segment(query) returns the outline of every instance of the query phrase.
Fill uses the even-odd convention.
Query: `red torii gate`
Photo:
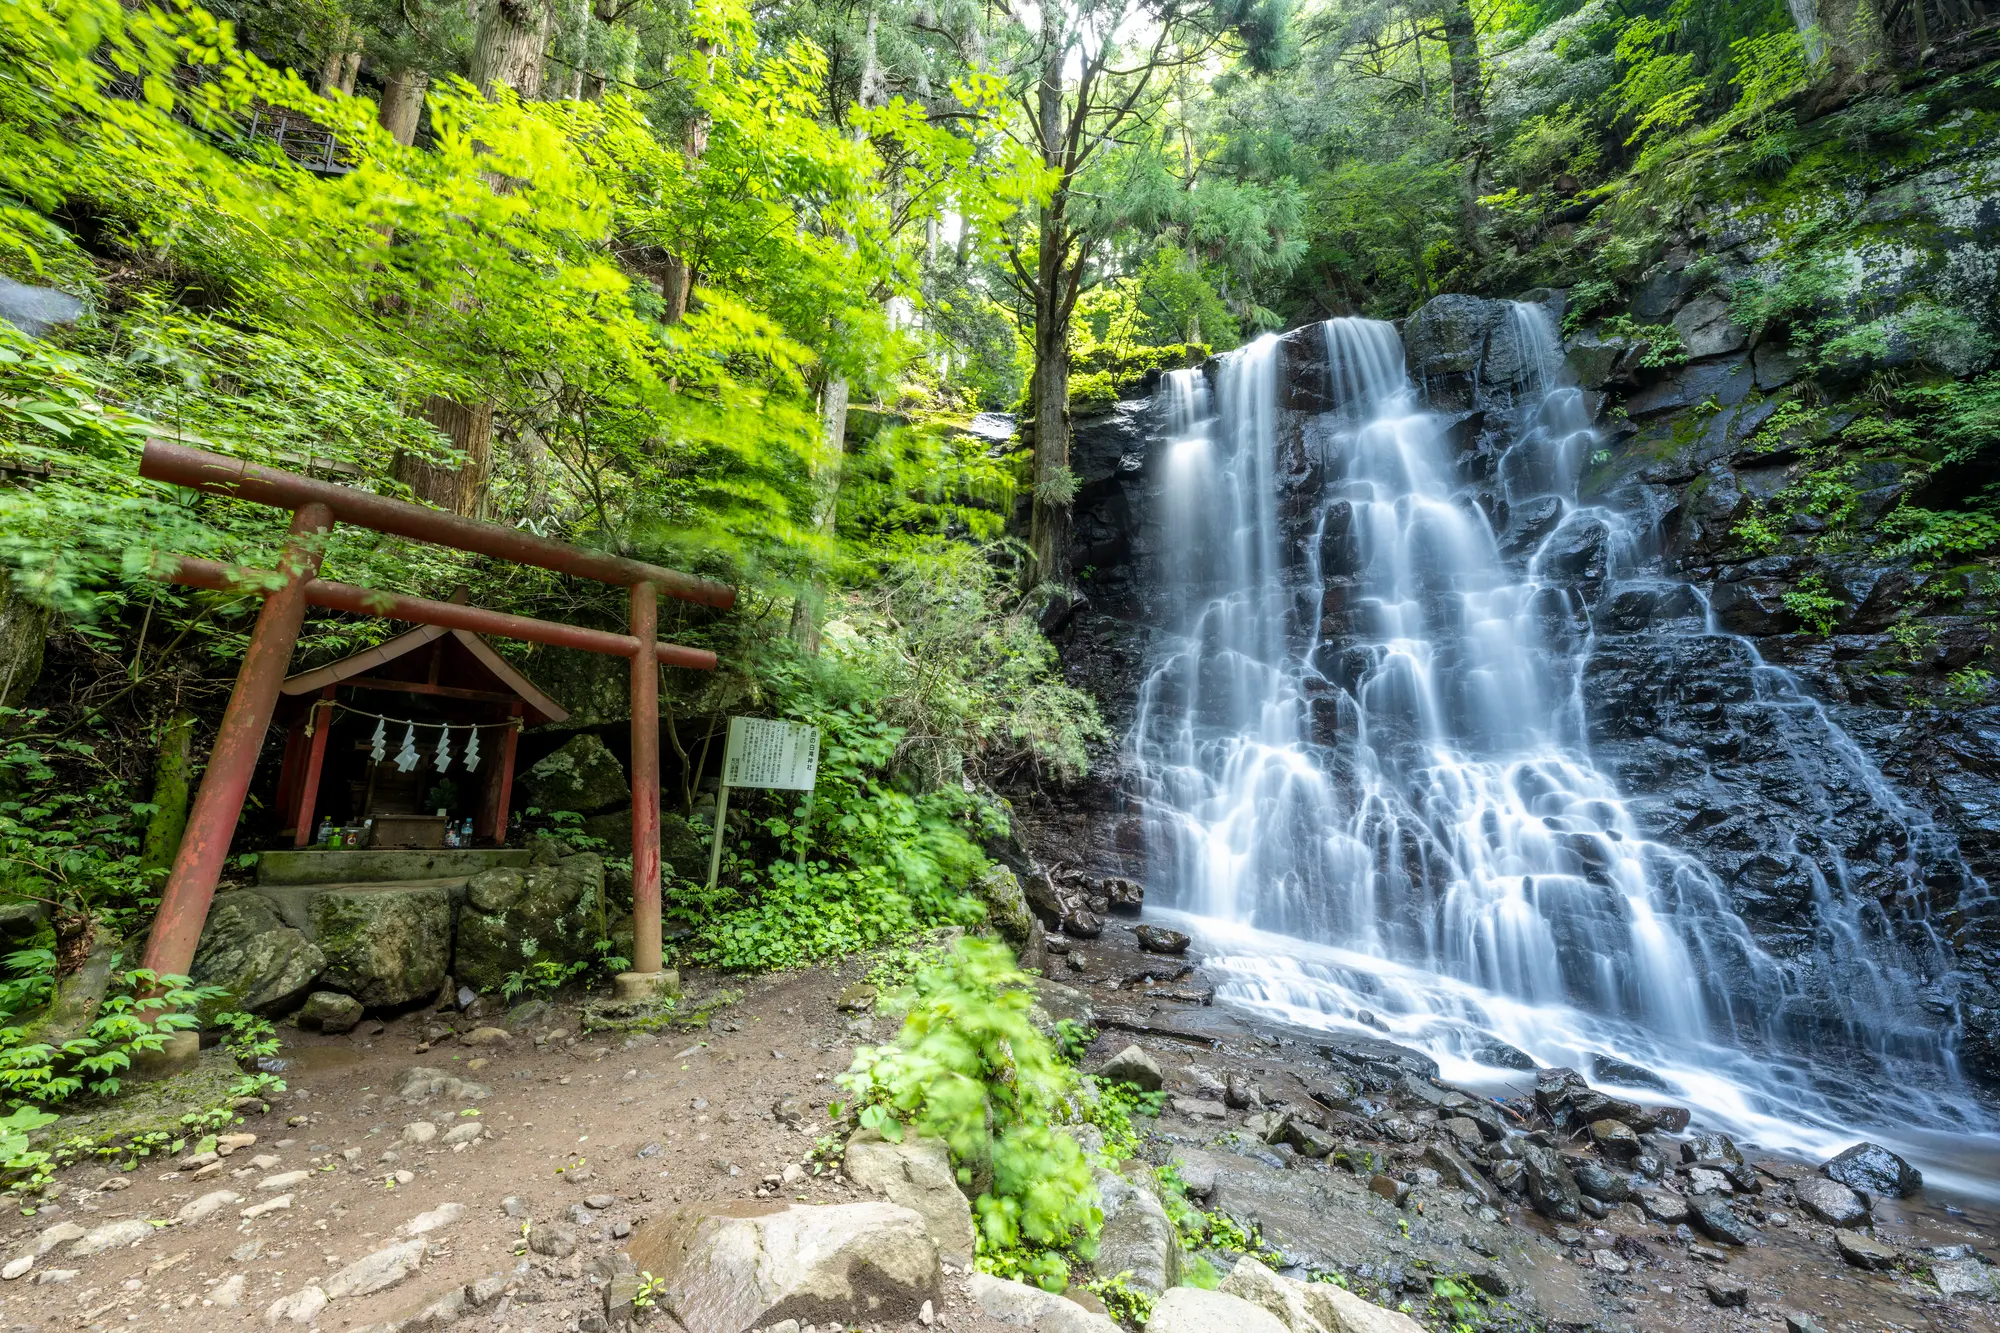
[[[140,476],[294,511],[278,571],[236,570],[208,561],[182,557],[168,577],[191,586],[262,594],[265,598],[162,897],[143,964],[159,976],[188,973],[308,604],[627,657],[631,666],[634,972],[620,979],[620,991],[635,998],[657,991],[662,970],[657,664],[713,670],[714,653],[657,642],[657,593],[722,610],[734,606],[735,588],[645,563],[547,540],[528,533],[167,442],[151,439],[143,451]],[[322,540],[337,522],[630,588],[629,632],[623,635],[318,580]]]

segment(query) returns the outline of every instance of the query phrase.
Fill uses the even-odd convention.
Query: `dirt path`
[[[729,984],[745,993],[703,1031],[583,1036],[571,1008],[497,1046],[466,1046],[450,1035],[423,1043],[426,1026],[449,1022],[469,1032],[478,1022],[424,1011],[337,1038],[285,1031],[288,1092],[240,1127],[258,1139],[215,1164],[203,1180],[156,1159],[129,1173],[84,1165],[63,1173],[60,1199],[5,1233],[4,1256],[33,1254],[37,1235],[64,1223],[90,1230],[133,1218],[155,1224],[142,1242],[72,1259],[67,1242],[40,1256],[27,1274],[0,1285],[0,1329],[261,1329],[269,1305],[399,1240],[416,1217],[457,1203],[464,1215],[429,1232],[420,1270],[384,1291],[334,1301],[315,1321],[321,1328],[358,1329],[411,1312],[436,1295],[494,1274],[507,1288],[478,1311],[478,1327],[524,1331],[587,1328],[598,1310],[595,1265],[638,1220],[670,1201],[754,1195],[763,1180],[806,1158],[827,1126],[826,1105],[851,1057],[856,1019],[835,1009],[834,997],[848,976],[816,970]],[[197,1198],[220,1189],[242,1195],[201,1222],[160,1226]],[[783,1196],[836,1202],[866,1196],[823,1178],[786,1185]],[[397,1095],[414,1068],[438,1070],[441,1089],[413,1102]],[[284,1196],[291,1204],[246,1220],[241,1211]],[[553,1253],[519,1252],[530,1225]],[[574,1229],[575,1249],[547,1242],[560,1228]]]

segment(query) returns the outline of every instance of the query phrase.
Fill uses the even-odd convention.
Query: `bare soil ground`
[[[689,976],[693,998],[729,987],[741,998],[713,1009],[706,1029],[630,1035],[582,1032],[576,1005],[563,1005],[494,1046],[459,1040],[492,1019],[425,1010],[334,1037],[284,1030],[289,1091],[240,1127],[258,1139],[212,1165],[201,1180],[158,1157],[129,1172],[88,1164],[63,1172],[56,1202],[0,1231],[0,1262],[35,1253],[37,1235],[64,1223],[90,1230],[126,1219],[153,1224],[136,1242],[75,1259],[59,1244],[0,1287],[0,1331],[266,1329],[269,1306],[394,1243],[417,1216],[457,1203],[464,1215],[428,1233],[420,1269],[385,1291],[336,1299],[307,1323],[321,1330],[357,1333],[414,1314],[442,1293],[486,1280],[487,1297],[456,1326],[491,1333],[599,1329],[610,1259],[632,1227],[677,1202],[756,1195],[835,1204],[867,1197],[831,1172],[783,1179],[833,1129],[826,1110],[856,1044],[887,1035],[889,1021],[840,1011],[835,1000],[863,965],[746,979]],[[1518,1206],[1486,1219],[1453,1193],[1420,1184],[1401,1210],[1344,1170],[1301,1158],[1275,1158],[1241,1133],[1246,1114],[1214,1105],[1186,1114],[1233,1072],[1275,1100],[1306,1103],[1301,1082],[1318,1060],[1309,1038],[1262,1028],[1223,1009],[1163,997],[1202,985],[1138,951],[1128,922],[1112,921],[1102,937],[1049,960],[1051,973],[1089,998],[1101,1030],[1087,1065],[1134,1042],[1155,1056],[1182,1102],[1151,1125],[1145,1155],[1158,1163],[1191,1149],[1227,1162],[1214,1204],[1261,1214],[1267,1241],[1346,1273],[1372,1299],[1421,1303],[1424,1285],[1406,1273],[1498,1262],[1541,1312],[1523,1327],[1671,1333],[1784,1332],[1788,1315],[1811,1314],[1828,1333],[2000,1329],[2000,1304],[1940,1296],[1915,1274],[1860,1272],[1840,1260],[1827,1229],[1803,1222],[1777,1178],[1752,1206],[1765,1221],[1755,1245],[1723,1254],[1629,1213],[1562,1231]],[[1920,1200],[1878,1205],[1877,1235],[1907,1248],[1965,1243],[1994,1258],[1995,1218]],[[949,1274],[936,1326],[957,1333],[1002,1333],[967,1307],[963,1274]],[[416,1067],[482,1087],[406,1100],[397,1094]],[[1744,1308],[1716,1308],[1703,1280],[1724,1270],[1749,1286]],[[174,1223],[184,1205],[218,1188],[243,1196],[202,1222]],[[485,1132],[470,1144],[446,1145],[452,1131],[476,1122]],[[291,1205],[245,1219],[241,1212],[284,1195]],[[304,1179],[271,1189],[260,1185],[293,1171]],[[575,1250],[546,1241],[571,1226]]]

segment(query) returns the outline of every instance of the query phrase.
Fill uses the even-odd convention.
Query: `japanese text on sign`
[[[735,716],[730,721],[723,763],[722,784],[729,787],[812,790],[815,784],[818,754],[818,730],[810,725]]]

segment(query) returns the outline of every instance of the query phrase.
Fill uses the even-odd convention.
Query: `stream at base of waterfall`
[[[1583,675],[1595,641],[1588,594],[1609,580],[1668,586],[1688,601],[1683,633],[1721,637],[1698,595],[1663,570],[1658,534],[1622,507],[1579,502],[1578,485],[1599,445],[1580,392],[1561,383],[1561,353],[1546,309],[1516,304],[1511,343],[1537,362],[1501,413],[1511,437],[1483,494],[1463,476],[1451,417],[1427,410],[1393,325],[1350,318],[1325,323],[1325,410],[1294,431],[1281,426],[1279,343],[1267,337],[1202,369],[1171,373],[1159,391],[1162,545],[1156,594],[1163,629],[1129,740],[1145,817],[1150,898],[1201,940],[1220,999],[1298,1027],[1360,1031],[1423,1049],[1459,1084],[1515,1085],[1533,1065],[1576,1067],[1596,1082],[1694,1106],[1700,1119],[1767,1147],[1824,1155],[1864,1135],[1901,1147],[1942,1185],[2000,1195],[2000,1121],[1956,1070],[1951,1002],[1936,985],[1951,963],[1921,917],[1889,918],[1877,897],[1853,890],[1837,861],[1812,873],[1810,948],[1780,957],[1764,949],[1709,866],[1642,831],[1616,778],[1593,762]],[[1833,749],[1881,818],[1915,846],[1930,830],[1786,671],[1753,661],[1754,700]],[[1495,494],[1513,512],[1543,516],[1504,544],[1486,507]]]

